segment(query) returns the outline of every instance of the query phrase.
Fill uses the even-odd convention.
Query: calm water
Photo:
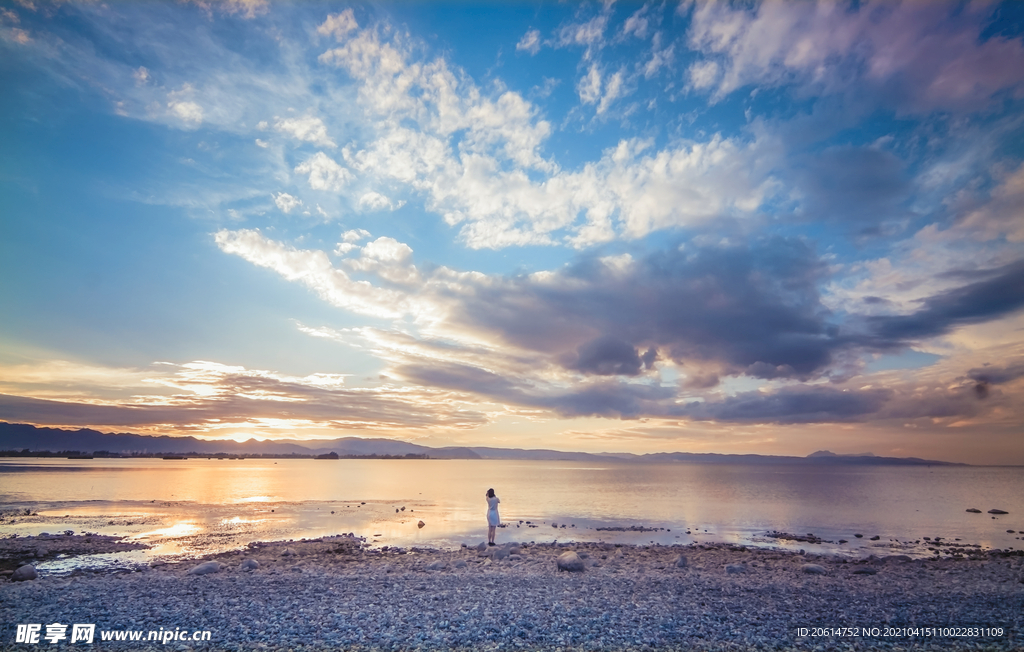
[[[893,550],[927,555],[923,547],[897,543],[938,536],[995,548],[1024,547],[1019,530],[1024,529],[1024,467],[842,467],[812,468],[790,465],[700,465],[456,460],[313,460],[7,459],[0,462],[0,504],[9,517],[0,523],[0,535],[76,530],[129,535],[156,545],[148,554],[191,554],[243,545],[249,541],[309,537],[352,532],[380,545],[456,546],[485,539],[485,490],[492,486],[502,500],[500,540],[540,541],[599,540],[627,543],[725,541],[756,545],[776,545],[850,554],[889,554]],[[850,540],[844,545],[786,544],[763,536],[772,530]],[[664,528],[655,532],[633,533],[603,531],[596,528],[631,526]],[[1006,517],[965,513],[968,508],[1008,510]],[[9,518],[12,510],[30,508],[41,516]]]

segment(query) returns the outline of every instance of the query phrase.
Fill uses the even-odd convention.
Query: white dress
[[[499,515],[497,506],[500,502],[499,498],[496,496],[487,498],[488,505],[487,518],[488,526],[495,527],[499,525],[500,523]]]

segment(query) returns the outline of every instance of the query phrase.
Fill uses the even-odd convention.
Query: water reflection
[[[353,532],[385,545],[456,545],[480,542],[485,537],[484,490],[493,486],[502,500],[501,515],[508,527],[499,530],[499,538],[529,541],[601,540],[630,543],[682,543],[716,541],[815,549],[807,544],[770,541],[763,536],[772,529],[850,543],[821,546],[863,555],[905,542],[938,536],[1004,548],[1023,545],[1008,529],[1024,530],[1024,470],[1017,468],[964,467],[902,467],[810,468],[792,465],[611,464],[594,468],[590,463],[457,460],[195,460],[65,460],[0,461],[0,504],[42,511],[39,519],[18,517],[0,522],[0,534],[74,530],[144,537],[165,555],[244,546],[248,541],[313,537]],[[642,526],[657,529],[643,534],[599,531],[600,526]],[[995,519],[963,512],[975,506],[985,510],[995,507],[1011,512]]]
[[[176,538],[195,534],[201,531],[201,527],[194,521],[190,520],[175,523],[172,525],[144,532],[129,537],[134,540],[139,540],[156,537],[165,538]]]

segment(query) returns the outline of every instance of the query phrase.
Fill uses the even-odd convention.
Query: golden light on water
[[[202,528],[192,519],[187,521],[179,521],[167,527],[161,528],[140,533],[131,537],[134,539],[142,539],[156,537],[164,537],[171,538],[188,536],[201,532]]]

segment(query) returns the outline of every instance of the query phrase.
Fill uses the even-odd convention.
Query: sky
[[[1024,4],[1013,2],[410,2],[358,4],[253,0],[121,2],[0,1],[0,420],[44,426],[233,439],[387,437],[433,446],[462,445],[643,453],[669,451],[803,455],[820,450],[991,464],[1024,464]]]

